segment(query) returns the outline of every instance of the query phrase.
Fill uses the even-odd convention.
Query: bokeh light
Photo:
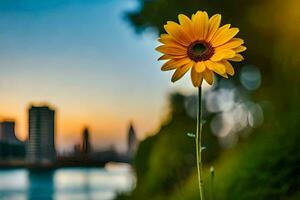
[[[255,90],[259,88],[261,84],[261,74],[259,70],[256,66],[252,65],[246,65],[242,67],[240,75],[240,81],[241,83],[246,89],[251,90]]]

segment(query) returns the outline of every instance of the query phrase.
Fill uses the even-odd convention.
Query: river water
[[[135,179],[130,167],[126,165],[113,165],[115,166],[104,168],[64,168],[51,171],[30,171],[26,169],[18,169],[0,170],[0,200],[109,200],[113,199],[118,192],[124,192],[132,190],[135,183]]]

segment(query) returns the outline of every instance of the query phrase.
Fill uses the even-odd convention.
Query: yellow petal
[[[158,49],[165,48],[175,48],[185,51],[187,51],[187,48],[181,45],[173,44],[169,43],[171,44],[164,44],[158,47]]]
[[[225,72],[225,74],[220,74],[222,77],[227,78],[228,78],[228,76]]]
[[[226,70],[226,73],[232,76],[233,76],[235,72],[233,67],[230,62],[226,61],[228,60],[224,60],[220,62],[225,66]]]
[[[236,48],[243,44],[245,42],[242,39],[238,38],[232,38],[231,40],[226,43],[215,48],[216,52],[217,50],[226,49],[231,49]]]
[[[176,69],[176,70],[172,77],[171,81],[174,82],[180,79],[194,64],[194,61],[190,61],[189,63]]]
[[[247,48],[244,46],[239,46],[239,47],[232,49],[237,53],[239,53],[245,51]]]
[[[208,69],[207,69],[202,73],[205,80],[209,85],[212,85],[213,83],[213,72]]]
[[[185,58],[188,56],[186,55],[167,55],[167,54],[165,55],[169,58],[164,60],[172,59],[176,59],[174,60]]]
[[[192,42],[190,37],[186,34],[180,25],[174,22],[170,21],[164,27],[167,33],[173,37],[177,42],[185,46],[187,46]]]
[[[203,38],[201,39],[205,39],[207,36],[209,28],[209,18],[207,12],[203,12],[203,17],[202,15],[203,21]]]
[[[208,16],[206,12],[198,11],[192,18],[192,20],[194,24],[194,31],[197,38],[197,39],[201,40],[205,39],[208,31],[209,21]]]
[[[205,61],[205,64],[209,70],[211,70],[221,75],[226,73],[226,69],[224,65],[220,62],[213,62],[209,60]]]
[[[172,58],[172,56],[168,55],[162,55],[162,56],[157,59],[160,60],[168,60]]]
[[[217,51],[216,51],[214,55],[209,59],[212,61],[219,61],[223,59],[226,59],[234,57],[236,55],[235,51],[226,49],[221,50]]]
[[[188,48],[183,45],[177,42],[173,37],[168,34],[161,34],[160,38],[158,40],[160,43],[168,45],[179,46],[183,48]]]
[[[186,55],[187,53],[186,49],[183,48],[179,46],[171,45],[164,45],[157,47],[156,50],[162,53],[164,53],[170,55]]]
[[[173,39],[173,37],[168,34],[161,34],[160,38],[157,40],[161,43],[166,44],[171,44],[169,43],[174,44],[174,43],[180,45],[180,44],[176,42],[177,41]]]
[[[210,41],[210,43],[211,43],[219,37],[224,33],[226,33],[229,29],[231,25],[229,24],[225,24],[227,25],[224,25],[221,27],[217,29],[217,30]]]
[[[191,78],[192,82],[195,87],[200,87],[202,84],[203,80],[203,76],[202,74],[197,72],[194,66],[191,70]]]
[[[166,41],[169,42],[167,41],[172,40],[172,37],[168,34],[161,34],[159,39],[157,40],[160,42],[165,44],[165,40]]]
[[[161,68],[162,71],[172,70],[182,66],[186,64],[190,63],[191,60],[188,58],[184,58],[182,59],[174,60],[170,60],[164,64]]]
[[[209,42],[212,38],[218,29],[220,25],[221,19],[221,15],[219,14],[217,14],[213,16],[209,19],[209,28],[208,33],[206,38],[206,42],[207,41]]]
[[[223,44],[227,42],[235,36],[239,31],[239,29],[237,28],[231,28],[231,29],[224,31],[217,36],[219,37],[214,37],[214,38],[211,42],[212,46],[215,47],[216,47]]]
[[[193,23],[190,18],[189,18],[185,15],[184,14],[180,14],[178,17],[180,25],[181,25],[186,34],[187,34],[192,38],[190,39],[195,40],[196,38],[194,32]]]
[[[206,67],[203,61],[199,61],[201,62],[197,62],[194,67],[197,72],[200,73],[204,71]]]
[[[174,58],[172,59],[180,59],[188,57],[186,56],[188,55],[184,55],[182,56],[183,55],[178,56],[180,55],[176,56],[170,55]]]
[[[175,65],[174,67],[175,61],[176,60],[171,59],[173,60],[170,60],[163,64],[163,66],[161,68],[162,71],[166,71],[176,69]]]
[[[237,54],[232,58],[228,59],[228,60],[236,62],[239,62],[245,59],[243,57],[241,54]]]

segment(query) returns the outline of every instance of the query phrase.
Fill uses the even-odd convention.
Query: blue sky
[[[147,32],[142,35],[137,35],[129,23],[125,19],[125,12],[137,8],[138,4],[136,0],[41,0],[2,0],[0,6],[0,119],[11,118],[16,119],[18,135],[21,139],[25,139],[27,135],[27,118],[26,109],[30,103],[47,102],[57,108],[57,144],[60,150],[70,149],[72,145],[80,140],[80,133],[84,125],[88,125],[91,129],[94,145],[101,147],[115,144],[124,149],[126,129],[130,120],[134,122],[140,138],[155,130],[165,112],[167,95],[174,90],[180,90],[187,91],[187,88],[192,88],[187,78],[174,85],[170,83],[170,73],[160,71],[159,54],[153,49],[158,45],[155,33]]]

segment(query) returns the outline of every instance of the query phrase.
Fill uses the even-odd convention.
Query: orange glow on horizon
[[[153,119],[149,119],[150,115],[146,116],[149,118],[137,119],[124,117],[127,115],[110,111],[111,109],[102,110],[102,112],[87,113],[79,110],[61,109],[50,105],[51,107],[56,109],[56,146],[59,151],[66,150],[72,150],[73,146],[81,142],[81,135],[84,127],[88,127],[90,131],[92,143],[95,149],[104,148],[114,145],[119,150],[126,150],[127,134],[129,123],[132,122],[140,139],[144,138],[145,134],[149,134],[157,122]],[[24,106],[24,108],[18,107],[9,107],[1,108],[0,121],[7,120],[14,120],[16,123],[16,137],[22,141],[25,141],[28,137],[28,106]]]

